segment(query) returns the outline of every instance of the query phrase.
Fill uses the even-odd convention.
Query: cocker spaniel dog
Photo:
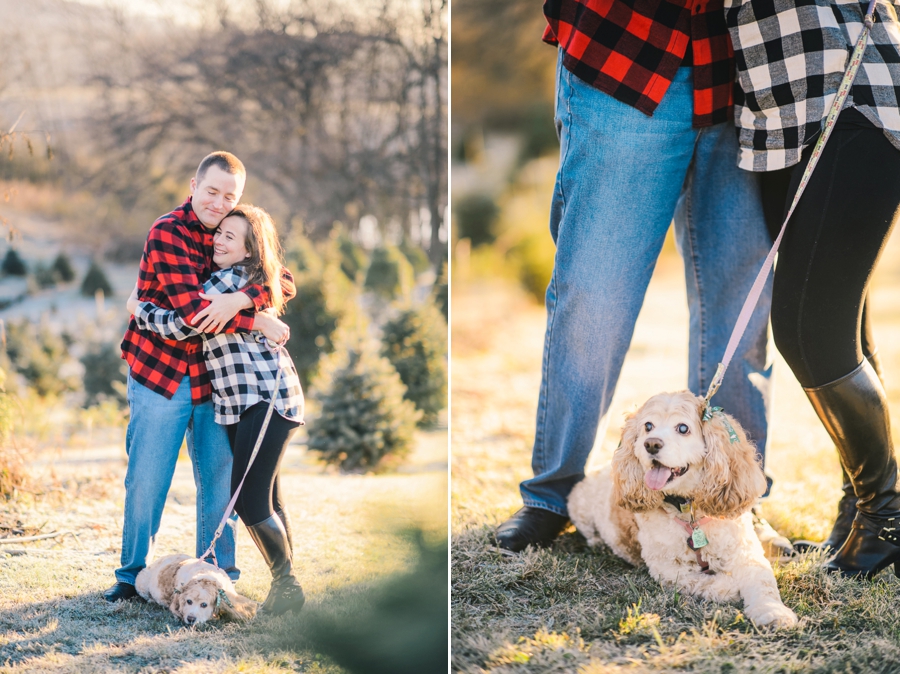
[[[202,624],[213,618],[223,617],[245,621],[255,616],[257,607],[255,602],[236,593],[232,582],[226,573],[217,567],[184,554],[172,554],[158,559],[138,573],[135,585],[138,594],[146,600],[154,602],[167,608],[186,625],[191,626]]]
[[[627,419],[612,463],[577,484],[568,498],[569,517],[591,546],[604,542],[613,552],[636,567],[645,562],[652,577],[683,592],[719,602],[743,599],[746,615],[758,625],[785,627],[797,624],[796,614],[783,604],[770,563],[753,528],[750,510],[767,486],[754,449],[737,421],[717,408],[706,409],[704,400],[688,392],[656,394]]]

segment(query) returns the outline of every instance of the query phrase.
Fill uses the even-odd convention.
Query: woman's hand
[[[133,315],[137,309],[139,303],[138,294],[138,288],[137,282],[126,302],[126,307],[128,312]]]
[[[193,320],[193,325],[198,331],[217,334],[227,322],[231,320],[241,309],[252,309],[254,305],[252,300],[243,292],[235,292],[222,294],[213,294],[199,293],[200,298],[209,301],[209,305],[198,313]]]
[[[290,329],[284,322],[264,312],[255,315],[253,329],[261,332],[271,343],[282,344],[286,343],[290,335]]]

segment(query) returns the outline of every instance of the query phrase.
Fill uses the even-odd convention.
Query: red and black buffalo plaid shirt
[[[198,298],[203,284],[213,271],[212,252],[214,231],[204,226],[193,212],[190,197],[180,207],[158,219],[151,227],[140,264],[138,280],[139,300],[152,302],[158,306],[174,310],[190,325],[195,315],[210,303]],[[198,404],[211,399],[211,386],[202,351],[202,341],[199,336],[182,341],[164,339],[153,332],[138,329],[132,316],[120,347],[134,380],[171,400],[185,374],[190,375],[192,402]],[[223,327],[222,332],[251,331],[254,321],[253,312],[242,311]],[[250,285],[243,290],[253,301],[257,310],[265,307],[269,300],[268,292],[262,286]],[[292,298],[296,291],[285,287],[285,299]]]
[[[722,0],[545,0],[543,8],[548,24],[543,36],[544,42],[559,46],[564,52],[563,65],[578,78],[648,115],[652,114],[661,101],[683,60],[690,40],[693,51],[694,106],[693,127],[709,126],[732,119],[734,75],[733,50],[727,29]]]

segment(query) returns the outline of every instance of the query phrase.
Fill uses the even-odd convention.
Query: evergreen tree
[[[337,247],[340,258],[340,267],[345,276],[354,283],[358,283],[360,276],[368,261],[365,253],[361,247],[354,242],[340,230],[337,237]]]
[[[436,279],[433,288],[432,293],[434,300],[444,317],[445,321],[449,322],[449,308],[448,285],[448,270],[447,263],[445,260],[441,267],[441,273]]]
[[[65,336],[56,334],[47,325],[37,325],[24,318],[17,322],[10,322],[7,326],[6,334],[7,338],[6,344],[7,354],[13,368],[26,379],[39,395],[43,396],[77,390],[79,383],[75,377],[65,377],[60,374],[61,367],[70,359],[69,350],[69,342]]]
[[[439,412],[446,407],[447,391],[447,371],[446,366],[447,344],[447,325],[436,308],[430,302],[419,308],[405,310],[384,325],[381,352],[394,366],[407,390],[404,397],[414,403],[423,414],[421,421],[423,425],[435,423]]]
[[[13,276],[25,276],[28,270],[24,260],[20,257],[18,253],[14,248],[10,248],[0,266],[0,270],[6,275]]]
[[[347,312],[352,294],[345,279],[335,265],[328,265],[317,275],[310,273],[297,273],[294,277],[298,295],[286,304],[284,314],[280,318],[291,328],[291,337],[287,344],[287,349],[293,360],[302,384],[307,387],[316,377],[321,356],[334,352],[333,336],[339,322]]]
[[[113,293],[112,288],[102,267],[98,264],[96,260],[92,260],[91,264],[83,280],[80,291],[83,296],[93,297],[97,290],[102,290],[105,296],[110,297]]]
[[[398,249],[392,246],[382,246],[373,251],[364,286],[368,290],[389,301],[406,296],[410,293],[413,285],[413,270],[411,265]]]
[[[81,358],[81,362],[85,369],[83,384],[85,392],[85,407],[89,407],[105,400],[114,400],[120,404],[124,404],[126,400],[124,395],[126,380],[127,366],[122,358],[119,346],[115,343],[108,342],[95,345]]]
[[[421,247],[415,244],[408,238],[404,237],[399,247],[399,249],[403,254],[411,265],[416,276],[423,273],[428,270],[430,266],[430,262],[426,253]]]
[[[310,426],[308,446],[312,450],[319,451],[326,462],[339,464],[345,470],[375,467],[385,455],[403,457],[412,447],[415,426],[421,415],[412,403],[403,399],[404,387],[398,374],[389,361],[375,353],[372,348],[358,340],[342,351],[341,355],[328,363],[322,377],[327,386],[316,397],[320,404],[321,414]]]
[[[51,267],[58,275],[60,280],[65,283],[68,283],[75,280],[76,275],[70,259],[64,251],[61,251],[57,256],[51,266]]]

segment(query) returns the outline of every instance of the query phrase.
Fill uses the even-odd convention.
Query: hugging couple
[[[243,477],[272,397],[276,395],[274,410],[261,445],[234,506],[272,573],[272,584],[261,611],[275,615],[302,608],[305,596],[293,572],[292,529],[279,486],[279,466],[291,435],[303,421],[303,395],[296,371],[283,346],[290,331],[276,316],[296,293],[291,274],[283,267],[275,223],[264,209],[240,203],[247,172],[238,157],[222,151],[205,156],[190,183],[190,197],[180,206],[152,224],[142,256],[137,283],[127,304],[132,316],[122,343],[123,357],[129,365],[127,388],[130,415],[125,442],[128,458],[121,566],[115,573],[117,582],[103,594],[110,603],[136,597],[135,579],[151,555],[182,441],[186,439],[197,489],[196,556],[205,553],[233,493]],[[219,566],[236,582],[241,573],[235,564],[236,517],[231,517],[213,551]],[[272,390],[280,374],[278,392]]]
[[[558,250],[546,298],[548,316],[532,464],[534,477],[520,484],[524,506],[494,532],[498,546],[512,551],[550,543],[568,524],[567,496],[584,475],[586,461],[610,404],[651,274],[673,218],[678,249],[684,261],[690,317],[688,389],[701,396],[707,391],[742,306],[801,181],[869,11],[875,16],[860,68],[815,169],[783,236],[774,277],[766,286],[714,403],[739,420],[765,461],[772,368],[767,357],[767,328],[770,310],[774,340],[836,446],[843,471],[843,492],[831,535],[822,543],[799,542],[796,548],[822,547],[832,555],[825,568],[845,576],[869,577],[900,560],[900,492],[886,397],[868,309],[868,283],[900,209],[900,23],[891,1],[838,0],[544,0],[545,42],[557,47],[556,124],[560,140],[560,164],[551,205],[550,230]],[[783,555],[794,554],[790,543],[757,517],[756,533]]]

